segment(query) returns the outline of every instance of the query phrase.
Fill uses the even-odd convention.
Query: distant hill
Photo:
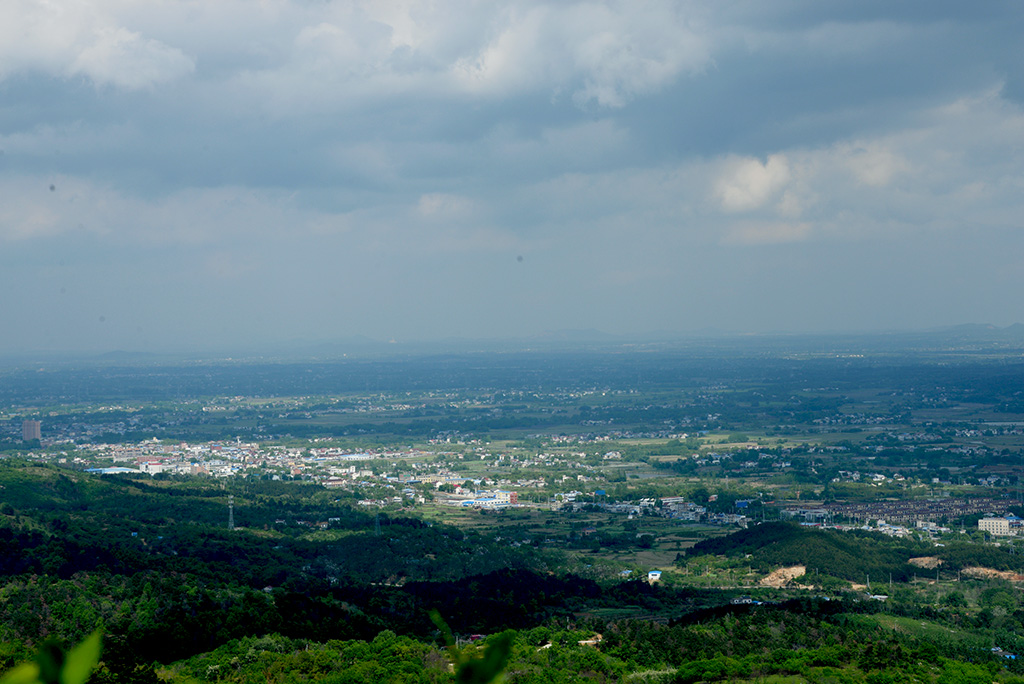
[[[906,581],[928,572],[908,563],[911,558],[927,556],[940,560],[940,572],[947,577],[967,567],[981,567],[1004,571],[1020,571],[1020,558],[1001,548],[968,542],[952,541],[939,548],[929,543],[887,537],[877,532],[859,530],[847,531],[806,527],[786,522],[767,522],[723,537],[701,541],[687,551],[687,556],[713,555],[733,558],[749,556],[745,562],[764,573],[780,566],[804,565],[809,574],[819,573],[862,584],[869,578],[873,581]]]
[[[948,336],[956,338],[986,340],[1024,341],[1024,324],[1016,323],[1006,327],[1001,327],[990,324],[965,324],[938,330],[933,333],[939,336]]]
[[[861,583],[870,575],[877,581],[889,578],[891,572],[893,581],[904,581],[911,578],[916,570],[908,562],[911,557],[924,554],[927,548],[920,544],[890,539],[877,534],[806,528],[795,524],[780,522],[769,522],[746,529],[722,538],[704,540],[687,551],[690,556],[708,554],[732,557],[750,555],[750,565],[764,572],[778,566],[805,565],[809,574],[819,573]]]

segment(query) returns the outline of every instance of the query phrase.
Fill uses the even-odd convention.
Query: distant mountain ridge
[[[1024,339],[1024,324],[1020,323],[1015,323],[1002,328],[991,324],[963,324],[944,329],[940,329],[936,332],[940,334],[947,333],[969,336],[990,337],[1009,339]]]

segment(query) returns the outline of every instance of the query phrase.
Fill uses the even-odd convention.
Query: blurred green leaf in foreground
[[[66,652],[56,643],[49,641],[41,645],[34,660],[17,666],[0,678],[0,684],[85,684],[100,660],[101,635],[98,629],[79,644]]]
[[[452,659],[455,672],[455,681],[459,684],[491,684],[501,677],[509,659],[512,647],[513,635],[507,632],[492,637],[485,646],[482,656],[474,657],[457,648],[454,638],[449,627],[437,611],[431,611],[430,616],[444,638],[447,648]]]

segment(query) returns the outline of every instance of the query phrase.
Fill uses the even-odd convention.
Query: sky
[[[926,329],[966,323],[1024,323],[1024,4],[1018,2],[761,0],[577,2],[402,0],[3,0],[0,17],[0,353],[139,351],[193,351],[313,343],[365,337],[385,341],[528,338],[560,330],[593,330],[636,338],[656,332],[820,333]]]

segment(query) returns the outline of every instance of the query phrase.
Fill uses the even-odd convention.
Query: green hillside
[[[858,530],[846,531],[806,527],[786,522],[768,522],[741,530],[727,536],[704,540],[687,550],[687,556],[693,557],[707,554],[745,560],[744,564],[763,571],[782,566],[804,565],[808,572],[840,578],[848,581],[862,583],[867,580],[905,582],[929,572],[909,563],[912,558],[928,556],[942,560],[940,572],[949,576],[966,567],[977,566],[1001,570],[1015,570],[1021,567],[1021,558],[1010,549],[965,542],[950,542],[940,546],[921,542],[887,537],[878,533]]]

